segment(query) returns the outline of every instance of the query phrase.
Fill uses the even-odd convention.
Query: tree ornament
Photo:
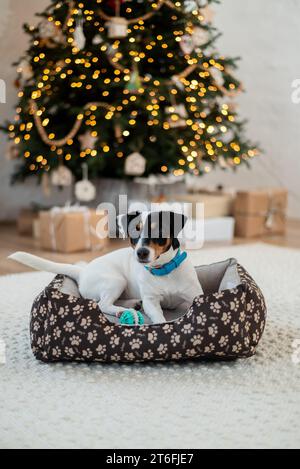
[[[71,171],[65,166],[61,164],[58,168],[52,171],[51,176],[51,182],[53,186],[64,187],[70,187],[72,184],[73,179],[73,175]]]
[[[100,34],[98,34],[93,38],[92,43],[94,45],[99,45],[103,43],[103,40]]]
[[[43,193],[46,197],[50,197],[51,193],[51,189],[50,182],[49,173],[47,172],[43,172],[41,183],[42,188],[43,192]]]
[[[105,24],[108,29],[108,38],[114,39],[117,38],[122,38],[127,36],[128,32],[128,22],[126,18],[116,16],[112,18]]]
[[[219,156],[217,161],[218,161],[219,166],[223,169],[227,169],[228,165],[226,161],[226,160],[222,154],[221,156]]]
[[[78,20],[77,20],[75,29],[74,34],[74,42],[77,49],[82,50],[85,48],[86,42],[86,38],[84,34],[83,25],[83,15],[81,10],[79,10],[78,15]]]
[[[199,9],[201,5],[201,0],[185,0],[184,3],[184,7],[186,12],[191,12]]]
[[[23,59],[20,63],[18,69],[18,71],[21,75],[22,80],[27,81],[31,80],[33,77],[33,71],[31,66],[29,62],[25,59]]]
[[[210,73],[217,85],[222,86],[223,86],[225,81],[224,78],[222,71],[215,67],[211,67],[209,70]]]
[[[52,48],[56,47],[57,44],[60,44],[64,42],[64,37],[61,29],[58,26],[57,27],[53,21],[49,21],[48,19],[44,19],[39,25],[39,33],[41,38],[40,41],[39,45],[43,47],[44,46],[49,47],[47,48]]]
[[[111,17],[106,23],[105,25],[108,29],[108,37],[111,38],[119,38],[126,37],[128,33],[128,22],[126,18],[120,16],[120,6],[122,2],[122,0],[113,0],[108,2],[109,6],[110,6],[115,9],[115,17]]]
[[[76,199],[80,202],[89,202],[93,201],[96,197],[97,191],[95,185],[89,180],[88,175],[88,166],[85,162],[82,166],[83,175],[83,179],[75,184],[75,193]]]
[[[133,69],[131,72],[130,79],[127,85],[126,84],[126,88],[130,93],[134,94],[138,92],[138,91],[142,86],[141,80],[138,69],[136,62],[135,64],[134,62]]]
[[[115,135],[115,137],[120,144],[123,140],[123,136],[121,124],[118,122],[117,121],[114,127]]]
[[[215,15],[215,11],[212,9],[210,5],[207,5],[203,8],[201,8],[200,12],[204,19],[203,21],[206,23],[212,23]]]
[[[98,139],[98,137],[93,136],[91,132],[87,131],[86,133],[79,136],[78,139],[80,142],[81,146],[81,150],[91,149],[92,151],[95,147],[96,143]]]
[[[188,115],[185,107],[184,104],[173,104],[175,105],[166,108],[166,113],[170,115],[167,120],[171,128],[175,128],[186,127],[186,119]]]
[[[173,75],[171,79],[174,84],[179,90],[183,91],[185,89],[184,85],[181,80],[179,76],[177,75]]]
[[[186,34],[186,35],[181,36],[180,47],[184,54],[191,54],[193,51],[195,46],[193,38],[191,35]]]
[[[193,33],[192,38],[194,45],[194,47],[200,47],[209,42],[209,32],[205,29],[202,27],[198,27],[198,26],[193,29]]]
[[[144,174],[146,169],[146,159],[139,153],[138,152],[134,152],[127,157],[125,163],[125,173],[126,175],[135,176],[140,176]]]

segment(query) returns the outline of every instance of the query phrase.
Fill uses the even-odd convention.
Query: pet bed
[[[79,295],[76,283],[63,276],[57,276],[34,301],[31,314],[31,343],[33,352],[36,358],[45,362],[67,361],[90,362],[137,362],[175,360],[194,358],[234,359],[253,356],[264,330],[266,317],[266,307],[263,295],[256,283],[242,266],[234,258],[226,261],[206,266],[195,267],[205,294],[194,299],[192,305],[182,305],[178,311],[165,311],[166,323],[160,324],[145,324],[141,326],[126,326],[118,324],[116,319],[104,315],[94,301],[84,299]]]

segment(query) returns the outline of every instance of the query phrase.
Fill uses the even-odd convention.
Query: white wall
[[[204,178],[203,184],[221,183],[237,187],[247,187],[283,185],[289,188],[291,194],[289,212],[291,216],[300,217],[300,156],[299,152],[300,128],[300,105],[291,104],[291,84],[294,79],[300,77],[299,30],[300,0],[223,0],[221,5],[215,5],[216,14],[215,21],[219,29],[224,33],[219,42],[219,49],[221,53],[242,57],[238,74],[248,92],[238,98],[240,114],[249,119],[248,134],[251,139],[259,142],[265,151],[265,155],[254,162],[252,170],[242,169],[233,174],[216,171]],[[10,64],[23,53],[26,47],[25,37],[22,32],[21,26],[24,21],[35,21],[34,13],[44,8],[49,2],[45,0],[0,0],[0,77],[6,81],[8,86],[8,105],[0,104],[0,123],[6,118],[13,118],[13,105],[16,99],[16,91],[13,85],[16,73]],[[33,200],[48,203],[66,199],[64,194],[53,194],[51,200],[45,200],[39,188],[33,183],[10,187],[9,178],[13,164],[4,159],[5,144],[0,134],[0,218],[13,218],[19,207]],[[7,6],[11,13],[7,16]]]
[[[17,101],[17,91],[13,84],[16,78],[16,71],[11,64],[24,54],[28,46],[27,37],[23,32],[22,25],[26,22],[34,25],[39,20],[34,16],[36,12],[41,11],[49,4],[49,0],[6,0],[0,0],[0,78],[5,80],[7,85],[7,104],[0,104],[0,123],[2,124],[5,119],[13,119],[14,115],[14,106]],[[64,203],[67,197],[68,193],[55,190],[50,198],[45,197],[35,181],[26,182],[26,184],[10,185],[10,177],[13,167],[13,162],[5,160],[5,152],[7,144],[4,134],[0,132],[0,220],[11,219],[15,218],[20,207],[26,206],[32,201],[47,205],[54,203]]]
[[[293,80],[300,77],[300,56],[299,52],[300,38],[299,34],[300,0],[223,0],[221,4],[215,7],[216,12],[215,23],[224,34],[219,41],[221,53],[242,57],[238,73],[247,91],[238,98],[240,114],[248,119],[248,136],[260,143],[266,153],[254,162],[251,170],[240,170],[235,173],[213,172],[206,179],[208,184],[221,183],[237,187],[249,187],[282,185],[288,188],[290,193],[289,215],[300,218],[300,105],[293,104],[291,100],[292,84]]]

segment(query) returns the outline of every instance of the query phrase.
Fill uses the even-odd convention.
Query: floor
[[[29,237],[20,236],[17,232],[14,224],[0,224],[0,275],[12,274],[29,271],[30,269],[11,261],[7,260],[7,256],[13,252],[18,250],[27,251],[34,254],[46,257],[52,260],[60,262],[67,262],[74,263],[80,261],[91,261],[95,256],[95,252],[90,252],[71,254],[68,255],[42,251],[38,246],[38,242]],[[204,247],[227,246],[231,244],[247,244],[258,241],[276,245],[300,249],[300,220],[288,220],[286,234],[282,235],[265,236],[259,239],[247,239],[235,238],[233,242],[229,243],[207,243]],[[112,240],[106,248],[100,254],[104,254],[113,250],[126,246],[127,241],[119,240]]]
[[[208,264],[230,257],[235,257],[246,267],[263,291],[268,307],[268,319],[266,329],[255,356],[245,360],[219,362],[209,361],[194,361],[129,365],[116,363],[112,365],[90,364],[42,364],[33,358],[28,335],[29,314],[33,300],[53,278],[51,274],[36,272],[23,275],[0,276],[0,338],[7,344],[6,365],[0,365],[0,447],[12,449],[83,449],[114,448],[116,452],[121,449],[186,448],[228,448],[292,449],[300,446],[300,366],[296,346],[300,337],[300,293],[300,250],[288,249],[258,243],[248,246],[242,245],[191,252],[191,259],[196,264]],[[201,334],[205,328],[200,324],[198,337],[202,347]],[[231,322],[234,318],[226,314]]]

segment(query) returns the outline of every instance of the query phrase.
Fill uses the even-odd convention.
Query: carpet
[[[30,349],[28,329],[30,308],[35,295],[39,293],[53,276],[45,273],[31,273],[0,277],[0,337],[6,344],[6,364],[0,365],[0,448],[115,448],[300,448],[300,364],[294,347],[296,339],[300,340],[300,251],[275,247],[263,244],[257,244],[190,252],[195,265],[209,263],[235,256],[253,276],[264,292],[268,307],[268,318],[266,330],[255,357],[234,362],[192,362],[144,365],[140,364],[132,365],[41,364],[34,359]]]

